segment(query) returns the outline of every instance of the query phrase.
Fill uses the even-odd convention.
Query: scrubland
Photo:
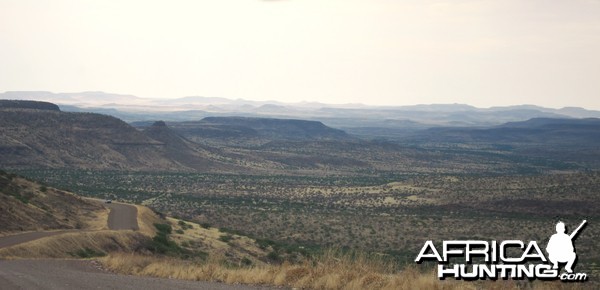
[[[217,185],[208,180],[205,195],[156,194],[151,190],[145,202],[156,210],[138,205],[138,223],[141,231],[94,231],[63,234],[0,250],[0,257],[7,258],[98,258],[104,268],[117,273],[194,280],[202,280],[313,289],[486,289],[578,289],[591,284],[571,284],[535,281],[485,281],[467,282],[450,279],[442,281],[436,277],[432,264],[417,265],[412,262],[426,238],[438,241],[455,238],[488,240],[514,238],[544,242],[552,234],[554,217],[542,211],[527,211],[513,207],[492,206],[503,196],[503,203],[523,201],[523,195],[543,206],[552,207],[552,198],[571,191],[571,197],[563,197],[562,213],[567,224],[575,226],[579,221],[574,213],[594,206],[593,196],[598,174],[568,174],[564,175],[525,178],[444,176],[427,179],[414,177],[379,185],[369,180],[288,178],[285,182],[294,181],[297,186],[281,190],[279,196],[272,193],[275,188],[284,188],[274,177],[241,177],[256,180],[253,184],[225,178]],[[597,270],[594,238],[599,235],[597,226],[588,226],[575,244],[581,257],[577,268],[592,274]],[[587,202],[587,205],[567,203],[568,198]],[[483,187],[489,196],[478,197]],[[594,217],[593,213],[587,220],[592,224]],[[169,178],[153,174],[154,178]]]

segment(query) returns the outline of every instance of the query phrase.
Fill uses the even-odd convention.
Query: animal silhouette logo
[[[549,260],[553,263],[553,269],[559,269],[559,263],[566,263],[565,270],[569,273],[573,272],[572,268],[577,258],[573,244],[573,240],[577,235],[579,231],[583,228],[587,221],[585,219],[574,232],[569,235],[565,233],[566,229],[564,223],[560,221],[556,224],[556,234],[553,234],[550,239],[546,248]]]

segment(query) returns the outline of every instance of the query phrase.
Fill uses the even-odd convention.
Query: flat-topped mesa
[[[249,137],[262,136],[262,137],[282,139],[309,139],[313,140],[318,139],[343,139],[350,138],[346,132],[326,126],[322,122],[318,121],[295,119],[261,118],[263,117],[239,117],[233,116],[231,117],[207,117],[198,122],[187,122],[183,123],[188,129],[193,126],[196,126],[196,133],[198,128],[203,129],[219,129],[223,135],[231,133]]]
[[[165,127],[167,126],[165,122],[163,121],[158,121],[154,122],[152,126],[155,127]]]
[[[60,111],[60,108],[55,104],[48,102],[39,101],[21,100],[0,100],[0,109],[32,109],[43,110],[56,111]]]

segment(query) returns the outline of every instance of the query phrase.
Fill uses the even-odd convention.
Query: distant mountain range
[[[241,164],[272,164],[267,153],[261,159],[244,152],[222,149],[191,141],[216,138],[218,146],[223,148],[221,138],[235,137],[237,143],[246,140],[259,140],[264,143],[273,140],[346,140],[350,138],[345,132],[328,127],[317,121],[232,117],[215,117],[193,122],[172,123],[169,127],[163,120],[150,123],[144,122],[137,124],[139,130],[114,117],[95,113],[61,112],[52,103],[28,101],[0,101],[0,168],[72,168],[125,170],[210,171],[229,172],[246,168]]]
[[[488,148],[488,158],[500,158],[505,162],[520,162],[518,156],[535,156],[539,159],[548,158],[562,162],[561,168],[583,164],[593,167],[600,164],[597,145],[600,141],[600,118],[575,119],[571,118],[538,118],[489,126],[448,126],[428,127],[414,121],[388,120],[381,122],[386,126],[355,127],[354,130],[364,130],[360,136],[338,129],[332,128],[319,121],[309,120],[239,116],[225,117],[206,117],[200,120],[179,122],[167,121],[142,121],[129,124],[115,117],[103,114],[59,111],[54,104],[44,102],[0,100],[0,168],[14,169],[41,168],[63,168],[123,170],[218,172],[252,172],[287,173],[291,170],[335,170],[358,171],[378,169],[406,168],[407,164],[421,164],[437,158],[455,158],[455,148]],[[449,110],[452,106],[437,106],[431,116],[442,115],[439,110]],[[445,150],[451,155],[439,155],[436,150],[430,151],[431,146]],[[471,159],[484,153],[467,150]],[[498,157],[496,150],[503,151]]]
[[[430,142],[456,142],[460,143],[479,142],[498,144],[520,143],[521,144],[549,144],[560,145],[597,146],[600,142],[600,119],[596,118],[574,119],[565,119],[536,118],[521,122],[511,122],[489,128],[452,128],[444,127],[432,128],[418,132],[408,138],[423,140]]]
[[[479,108],[463,104],[441,104],[385,107],[356,104],[333,105],[315,102],[283,103],[275,101],[253,101],[238,99],[215,98],[194,96],[175,99],[150,99],[133,96],[98,92],[66,93],[36,92],[7,92],[0,94],[0,99],[35,100],[57,103],[63,111],[80,112],[92,112],[111,115],[128,122],[164,120],[176,122],[187,121],[197,121],[207,117],[218,117],[231,116],[296,119],[320,121],[328,126],[340,129],[352,134],[377,137],[374,133],[382,131],[384,135],[401,135],[408,131],[441,126],[463,127],[468,126],[490,127],[509,122],[525,121],[534,118],[600,118],[600,111],[588,110],[582,108],[570,107],[559,109],[546,108],[532,105],[522,105],[503,107]]]

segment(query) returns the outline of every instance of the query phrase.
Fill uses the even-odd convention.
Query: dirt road
[[[39,239],[45,237],[56,235],[68,232],[73,232],[73,230],[66,230],[62,231],[40,232],[31,232],[2,237],[0,237],[0,248],[8,247],[22,243]]]
[[[0,260],[0,289],[39,289],[44,290],[67,289],[142,289],[146,290],[163,289],[228,289],[237,290],[260,289],[274,289],[262,287],[237,285],[230,285],[218,283],[189,281],[173,279],[165,279],[112,274],[99,268],[98,262],[87,260],[48,260]],[[130,205],[117,203],[105,204],[110,210],[108,221],[108,227],[112,230],[138,230],[137,215],[137,207]],[[0,237],[0,248],[19,244],[49,236],[78,231],[76,230],[63,230],[65,231],[33,232],[4,237]]]
[[[111,203],[109,204],[103,204],[110,209],[108,220],[108,228],[112,230],[138,230],[137,215],[137,208],[132,205],[117,203]],[[0,237],[0,248],[8,247],[19,244],[39,239],[45,237],[56,235],[68,232],[73,232],[78,230],[64,230],[60,231],[31,232],[2,237]],[[102,202],[99,199],[95,201]]]
[[[95,261],[69,260],[16,260],[4,261],[0,260],[0,289],[40,289],[44,290],[63,289],[142,289],[146,290],[163,289],[229,289],[236,290],[259,289],[270,289],[261,287],[190,281],[121,275],[112,274],[100,269]]]
[[[108,220],[108,225],[109,229],[114,230],[138,230],[137,213],[137,208],[132,205],[117,203],[111,203],[109,204],[105,204],[106,207],[110,209]]]

